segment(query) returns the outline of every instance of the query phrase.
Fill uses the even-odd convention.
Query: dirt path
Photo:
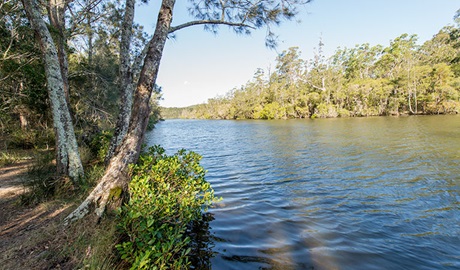
[[[6,166],[0,168],[0,269],[72,269],[71,264],[63,251],[59,250],[62,245],[62,241],[65,235],[60,224],[62,219],[68,211],[69,206],[54,202],[28,206],[24,206],[20,204],[20,196],[26,191],[22,184],[26,179],[27,167],[31,164],[32,160],[25,160]]]
[[[25,178],[24,178],[27,171],[27,166],[29,166],[31,162],[29,161],[21,161],[21,162],[6,166],[0,168],[0,213],[2,218],[0,220],[0,236],[4,234],[5,226],[16,213],[17,204],[19,200],[21,195],[26,191],[22,184]]]

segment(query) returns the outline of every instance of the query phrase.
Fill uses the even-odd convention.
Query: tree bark
[[[29,123],[27,119],[27,110],[25,106],[24,105],[20,105],[16,108],[17,110],[19,115],[21,130],[25,131],[26,130],[27,130]],[[22,81],[19,84],[19,88],[18,90],[19,94],[22,94],[24,87],[24,85]]]
[[[129,165],[137,162],[147,126],[150,112],[150,107],[149,102],[157,76],[163,51],[170,27],[173,15],[173,8],[176,0],[163,0],[159,13],[154,35],[148,44],[148,49],[139,78],[134,97],[133,106],[127,134],[115,154],[111,159],[104,175],[99,183],[82,204],[65,219],[65,224],[81,218],[90,212],[90,207],[94,204],[96,208],[95,212],[99,218],[101,217],[112,194],[116,193],[118,189],[126,190],[130,179],[128,173]]]
[[[65,31],[65,10],[67,4],[65,0],[50,0],[48,6],[47,6],[49,18],[51,24],[55,30],[57,35],[56,40],[59,63],[63,81],[65,96],[67,103],[70,104],[70,94],[68,78],[68,65],[66,47],[66,42],[67,42],[64,31]]]
[[[122,24],[120,48],[120,64],[119,71],[120,83],[119,87],[120,95],[120,102],[119,113],[113,137],[109,147],[105,162],[108,163],[125,136],[128,130],[129,122],[131,114],[133,99],[133,88],[134,90],[132,73],[130,67],[130,45],[132,38],[135,4],[135,0],[126,0],[125,7],[125,12]]]
[[[38,3],[34,0],[22,0],[23,4],[30,22],[32,28],[35,32],[39,42],[44,58],[44,62],[47,81],[48,94],[50,99],[53,119],[53,124],[56,137],[56,161],[58,174],[69,176],[74,181],[83,176],[83,167],[81,162],[76,139],[67,101],[65,97],[65,83],[62,74],[58,54],[53,40],[45,22],[42,17]]]

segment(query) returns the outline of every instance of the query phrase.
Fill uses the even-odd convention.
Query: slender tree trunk
[[[88,57],[88,64],[91,69],[92,69],[93,63],[93,31],[91,21],[91,17],[92,15],[90,11],[88,11],[86,15],[87,17],[87,29],[88,47],[88,53],[87,51]],[[92,71],[91,73],[93,73]]]
[[[26,130],[27,130],[29,123],[27,119],[27,110],[25,106],[24,105],[20,105],[16,107],[16,108],[18,112],[20,121],[21,130],[25,131]],[[21,95],[24,88],[24,85],[22,81],[19,83],[19,87],[18,91],[20,95]]]
[[[108,163],[115,152],[116,148],[120,145],[128,130],[129,122],[131,114],[133,99],[133,91],[134,87],[132,82],[133,80],[132,74],[130,68],[130,45],[132,38],[132,33],[135,5],[135,0],[126,0],[125,7],[125,12],[122,24],[120,48],[120,64],[119,71],[120,83],[119,87],[120,95],[120,102],[119,113],[113,137],[109,147],[105,162]]]
[[[119,147],[111,159],[104,175],[99,183],[82,204],[65,219],[65,224],[81,218],[89,213],[91,204],[95,204],[97,217],[101,217],[110,198],[110,194],[117,190],[126,190],[129,180],[128,169],[130,164],[137,162],[147,126],[150,112],[150,107],[149,102],[157,76],[163,51],[172,19],[175,0],[163,0],[159,13],[154,35],[148,45],[148,49],[139,78],[134,97],[133,108],[130,120],[127,134]]]
[[[74,131],[73,125],[65,95],[65,83],[62,76],[58,54],[52,38],[47,26],[42,17],[38,3],[34,0],[22,0],[23,4],[32,27],[35,32],[39,42],[44,58],[45,69],[47,81],[48,94],[50,99],[53,118],[53,122],[56,138],[56,161],[58,174],[67,175],[74,181],[84,175]]]
[[[93,14],[92,13],[90,9],[86,14],[87,26],[86,30],[87,34],[88,44],[87,55],[88,53],[88,65],[90,72],[89,86],[88,86],[91,92],[93,91],[94,87],[95,76],[93,66],[93,37],[94,31],[93,31],[91,22]],[[89,6],[89,2],[87,5]]]
[[[414,94],[415,110],[415,114],[418,114],[418,107],[417,92],[417,85],[415,81],[414,82]]]
[[[50,22],[57,34],[56,40],[57,46],[57,50],[60,68],[64,87],[65,97],[68,104],[70,104],[70,94],[68,78],[68,65],[66,49],[66,41],[64,30],[65,32],[65,9],[67,4],[65,0],[50,0],[47,8]]]
[[[24,108],[20,108],[19,110],[19,114],[21,130],[25,131],[26,130],[27,130],[29,123],[27,119],[26,112]]]

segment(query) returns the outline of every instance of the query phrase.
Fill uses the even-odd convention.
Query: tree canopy
[[[417,43],[417,35],[403,34],[390,41],[389,46],[360,44],[352,48],[338,48],[333,55],[327,58],[322,53],[323,42],[320,40],[314,59],[305,60],[301,58],[301,53],[297,47],[292,47],[278,55],[274,72],[267,74],[261,69],[257,70],[252,80],[240,88],[229,91],[225,96],[209,99],[207,103],[186,108],[162,109],[164,117],[219,119],[274,119],[330,117],[367,116],[413,114],[447,114],[460,112],[460,78],[459,65],[460,49],[458,35],[460,25],[444,27],[431,39],[421,45]]]

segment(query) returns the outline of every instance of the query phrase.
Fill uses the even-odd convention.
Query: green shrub
[[[91,152],[95,155],[97,160],[103,162],[108,152],[109,146],[113,135],[111,132],[107,131],[102,131],[102,132],[98,134],[93,137],[90,143],[90,148]]]
[[[189,246],[190,238],[185,235],[188,225],[202,218],[202,214],[215,199],[213,191],[209,183],[204,180],[205,171],[199,163],[201,158],[198,154],[181,150],[171,156],[166,155],[164,149],[158,146],[154,146],[141,156],[137,165],[132,168],[132,180],[129,186],[130,200],[120,209],[120,220],[119,227],[127,240],[116,246],[122,258],[132,265],[132,269],[187,269],[190,263],[188,256],[191,250]]]
[[[316,117],[323,118],[334,118],[338,116],[339,114],[337,111],[337,110],[334,105],[322,103],[318,105],[315,112]]]
[[[338,109],[338,112],[337,110],[339,116],[342,117],[350,117],[350,111],[346,110],[348,109],[340,108],[342,109]]]
[[[53,129],[47,129],[25,130],[19,130],[19,129],[12,132],[10,138],[10,143],[12,147],[25,149],[42,148],[46,148],[53,147],[55,143],[54,132],[53,134]]]
[[[21,158],[18,154],[14,153],[6,152],[1,152],[0,155],[0,166],[11,165],[19,161]]]

